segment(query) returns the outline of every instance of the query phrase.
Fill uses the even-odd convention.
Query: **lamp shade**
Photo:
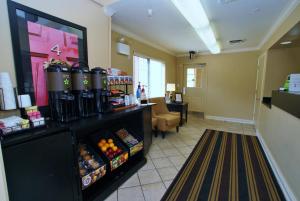
[[[172,92],[176,91],[175,90],[175,86],[176,87],[174,83],[167,83],[167,91]]]

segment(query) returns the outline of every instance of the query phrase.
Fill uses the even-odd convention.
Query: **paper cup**
[[[9,73],[7,72],[0,72],[0,88],[8,87],[12,87],[12,84]]]
[[[11,110],[16,109],[16,104],[14,91],[12,87],[5,87],[0,90],[0,99],[1,109],[4,110]]]
[[[31,101],[31,99],[29,95],[27,94],[23,94],[25,95],[18,95],[18,102],[19,108],[23,108],[30,107],[32,106]]]

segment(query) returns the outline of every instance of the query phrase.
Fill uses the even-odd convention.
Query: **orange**
[[[102,146],[103,146],[101,142],[100,142],[97,144],[100,149]]]
[[[101,141],[99,141],[103,144],[107,142],[106,141],[105,139],[101,139]]]
[[[115,146],[114,143],[110,143],[109,146],[110,148],[111,146],[111,148]]]
[[[108,143],[113,143],[113,139],[108,139]]]
[[[128,158],[128,154],[127,152],[124,156],[125,160],[129,159]]]
[[[116,146],[114,146],[112,147],[113,151],[117,151],[118,147]]]
[[[102,146],[101,149],[102,152],[106,152],[106,151],[108,147],[106,146]]]

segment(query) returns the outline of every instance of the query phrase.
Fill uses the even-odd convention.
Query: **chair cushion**
[[[179,116],[171,114],[161,114],[156,117],[159,119],[164,119],[167,125],[167,126],[171,127],[176,126],[179,124],[180,120]]]
[[[168,112],[172,115],[174,115],[180,117],[180,112]]]

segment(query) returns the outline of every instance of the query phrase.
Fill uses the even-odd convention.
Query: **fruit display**
[[[118,146],[118,142],[115,140],[111,138],[106,139],[104,138],[100,138],[102,139],[98,140],[97,146],[108,159],[110,164],[111,170],[113,170],[117,168],[127,161],[128,159],[128,152],[125,152],[122,148]]]
[[[132,156],[143,149],[143,141],[140,141],[131,134],[125,129],[121,129],[116,132],[116,135],[126,144],[130,151],[130,156]]]
[[[90,149],[87,145],[81,144],[79,144],[79,159],[78,157],[79,166],[80,176],[82,180],[82,189],[86,189],[89,186],[97,181],[106,174],[106,165],[99,156],[94,153],[91,148]]]

